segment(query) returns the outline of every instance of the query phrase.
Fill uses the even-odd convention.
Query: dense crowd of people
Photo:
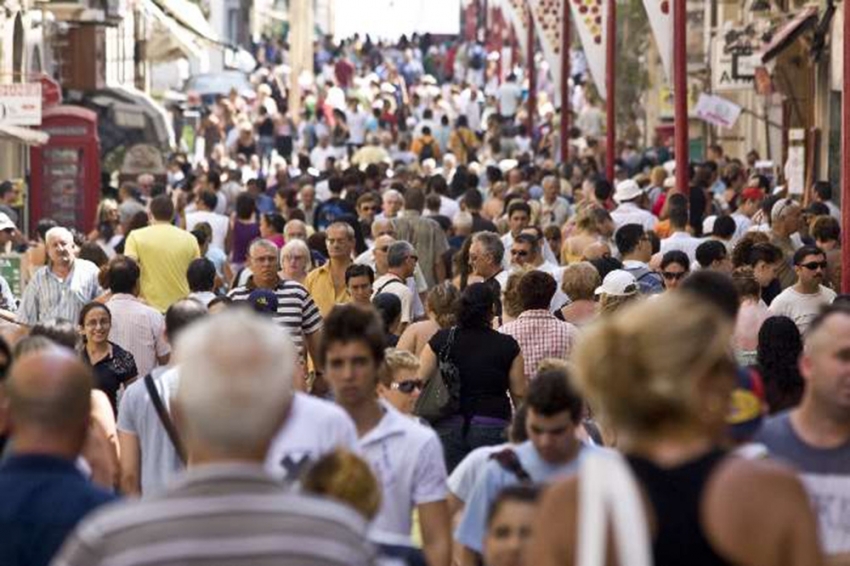
[[[574,123],[567,162],[557,162],[557,114],[542,94],[533,132],[526,128],[527,91],[511,69],[503,79],[476,43],[435,44],[425,37],[390,45],[360,39],[320,46],[300,117],[290,115],[278,68],[288,57],[281,41],[259,44],[255,92],[220,97],[208,108],[200,128],[207,154],[195,162],[175,153],[166,179],[143,175],[104,198],[89,234],[43,219],[27,252],[27,283],[20,298],[0,279],[5,340],[0,342],[0,525],[0,565],[227,564],[536,566],[621,564],[808,565],[847,561],[850,551],[850,387],[850,297],[841,294],[840,218],[828,183],[816,182],[805,204],[756,168],[757,155],[741,160],[712,145],[704,162],[678,163],[663,144],[640,151],[624,142],[611,157],[600,152],[601,117],[580,72],[573,79]],[[0,245],[21,244],[15,220],[0,211]],[[684,194],[674,188],[675,167],[687,167],[691,185]],[[615,159],[616,179],[603,178],[605,159]]]

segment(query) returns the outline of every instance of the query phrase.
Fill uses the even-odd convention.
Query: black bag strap
[[[149,395],[159,418],[164,428],[182,463],[185,465],[187,461],[185,450],[173,422],[170,417],[156,388],[151,374],[147,374],[144,378],[144,382]]]
[[[385,288],[394,283],[399,283],[407,287],[407,285],[404,281],[396,277],[386,282],[382,285],[378,289],[373,295],[377,295],[381,293]]]
[[[520,482],[525,484],[534,483],[531,477],[522,465],[516,452],[508,448],[490,455],[490,459],[495,461],[505,470],[515,475]]]
[[[438,357],[439,360],[444,362],[448,361],[451,354],[452,347],[453,347],[456,335],[457,326],[452,326],[449,333],[449,336],[446,342],[440,350]]]

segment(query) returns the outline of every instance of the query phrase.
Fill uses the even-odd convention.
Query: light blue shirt
[[[483,543],[486,531],[487,516],[491,505],[503,488],[520,483],[518,478],[511,472],[505,469],[497,461],[489,461],[486,466],[482,475],[477,482],[465,507],[462,519],[455,533],[455,539],[468,548],[480,554],[483,549]],[[554,465],[547,462],[539,456],[531,441],[526,441],[513,449],[523,467],[535,483],[547,483],[558,477],[572,474],[578,471],[578,462],[582,454],[590,448],[582,447],[577,457],[567,463]]]
[[[100,296],[103,292],[98,282],[99,269],[94,263],[81,259],[76,259],[69,274],[64,280],[60,280],[49,266],[44,266],[37,271],[23,292],[22,299],[17,315],[18,321],[29,326],[52,319],[61,318],[77,324],[80,311],[84,305]]]

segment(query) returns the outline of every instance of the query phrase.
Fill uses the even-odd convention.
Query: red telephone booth
[[[93,228],[100,195],[101,178],[99,140],[97,133],[97,116],[95,112],[77,106],[62,105],[49,108],[43,112],[41,130],[51,136],[44,146],[31,148],[31,175],[29,204],[30,216],[30,226],[34,228],[40,219],[50,217],[62,226],[76,228],[85,233]]]

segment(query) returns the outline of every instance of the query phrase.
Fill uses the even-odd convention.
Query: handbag
[[[633,566],[649,566],[653,564],[648,526],[640,494],[634,477],[623,456],[616,451],[601,449],[589,449],[582,455],[579,467],[579,511],[578,542],[575,562],[577,566],[603,566],[608,563],[606,557],[608,545],[606,539],[609,532],[613,534],[618,563]]]
[[[456,337],[457,327],[451,327],[448,339],[438,354],[438,372],[426,382],[417,400],[414,412],[418,416],[433,424],[458,413],[460,409],[460,378],[458,366],[451,360],[451,351]]]

